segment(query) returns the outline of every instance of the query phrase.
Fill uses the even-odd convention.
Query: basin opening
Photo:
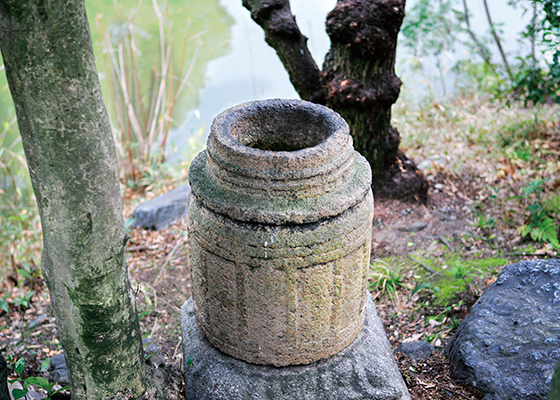
[[[246,112],[236,119],[231,128],[231,134],[234,139],[246,146],[262,150],[275,151],[296,151],[316,146],[329,137],[336,130],[328,120],[329,116],[324,113],[309,109],[300,109],[277,107],[268,108],[260,108]]]

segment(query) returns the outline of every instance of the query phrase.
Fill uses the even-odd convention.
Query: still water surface
[[[251,20],[249,12],[242,7],[241,0],[222,0],[219,5],[235,20],[231,29],[230,45],[228,53],[207,63],[205,82],[200,90],[197,104],[194,108],[184,111],[185,118],[179,128],[174,133],[174,141],[180,149],[188,146],[186,140],[192,132],[202,127],[208,132],[212,119],[223,110],[240,103],[257,99],[272,98],[295,98],[299,97],[293,88],[286,73],[275,52],[265,42],[262,29]],[[301,30],[309,39],[308,45],[312,54],[318,65],[322,65],[324,57],[330,46],[330,42],[324,28],[326,15],[336,5],[336,0],[291,0],[291,7]],[[515,10],[508,6],[506,0],[490,1],[491,13],[496,23],[504,23],[500,28],[506,51],[511,54],[518,51],[517,34],[526,23],[528,16],[523,17],[520,10]],[[425,77],[418,75],[412,75],[406,67],[408,54],[406,49],[399,47],[397,54],[397,72],[403,81],[404,88],[416,93],[425,91]],[[479,36],[488,32],[488,25],[484,12],[482,0],[468,0],[473,28]],[[457,62],[453,57],[469,57],[464,48],[459,50],[458,54],[449,55],[449,63]],[[446,79],[448,86],[453,87],[454,75],[449,73]],[[407,9],[413,6],[417,1],[408,0]],[[496,56],[495,61],[500,62]]]

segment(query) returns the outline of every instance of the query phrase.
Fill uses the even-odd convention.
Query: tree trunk
[[[7,381],[8,373],[8,368],[6,360],[5,360],[1,354],[0,355],[0,400],[10,400],[10,395],[8,389]]]
[[[556,369],[555,373],[553,377],[551,388],[550,392],[548,396],[548,400],[560,400],[560,362],[559,362]]]
[[[398,98],[401,83],[394,71],[397,37],[404,15],[405,0],[339,0],[327,18],[327,32],[331,39],[331,48],[326,57],[320,78],[313,73],[313,66],[318,70],[307,49],[306,39],[299,30],[289,7],[289,0],[243,0],[244,6],[250,10],[252,17],[265,31],[267,43],[275,49],[289,73],[292,84],[303,99],[326,105],[341,114],[349,124],[356,149],[368,159],[372,168],[374,193],[383,198],[418,198],[425,202],[428,185],[424,177],[412,162],[399,150],[400,138],[399,132],[391,126],[391,107]]]
[[[126,249],[127,236],[124,228],[116,152],[110,125],[101,96],[86,13],[83,0],[0,0],[0,45],[11,93],[15,104],[19,127],[42,222],[44,247],[41,267],[48,286],[59,335],[68,366],[73,399],[89,399],[116,398],[118,393],[134,397],[141,396],[145,388],[145,374],[141,337],[133,293],[127,276]]]

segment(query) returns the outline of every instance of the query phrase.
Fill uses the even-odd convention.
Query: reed
[[[21,137],[17,134],[16,125],[16,118],[14,117],[9,123],[5,123],[0,134],[0,192],[2,200],[0,203],[0,208],[13,208],[22,204],[28,205],[32,192],[27,171],[27,166],[25,157],[21,143]]]
[[[137,30],[135,22],[141,3],[124,18],[119,18],[118,28],[113,35],[102,24],[101,16],[97,16],[96,23],[99,33],[102,57],[109,90],[106,100],[114,129],[123,182],[137,184],[148,167],[165,162],[166,147],[170,129],[173,124],[173,113],[178,99],[189,82],[201,45],[200,37],[204,32],[199,33],[191,37],[188,28],[184,38],[177,70],[174,69],[176,53],[172,43],[172,32],[167,1],[160,5],[157,0],[152,0],[152,4],[159,28],[159,51],[152,66],[149,81],[142,78],[138,59],[143,55],[137,45]],[[188,61],[186,56],[187,48],[194,40],[195,46],[192,57]]]

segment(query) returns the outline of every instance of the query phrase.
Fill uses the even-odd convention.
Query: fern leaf
[[[560,214],[560,194],[555,194],[547,201],[546,202],[545,207],[548,213],[551,214],[555,213]]]
[[[517,228],[518,231],[521,235],[523,237],[527,236],[531,231],[531,227],[529,225],[525,224]]]
[[[556,222],[551,218],[546,218],[541,221],[540,225],[532,228],[530,233],[531,238],[535,241],[545,242],[550,243],[553,247],[558,248],[560,244],[558,238],[558,226]]]

